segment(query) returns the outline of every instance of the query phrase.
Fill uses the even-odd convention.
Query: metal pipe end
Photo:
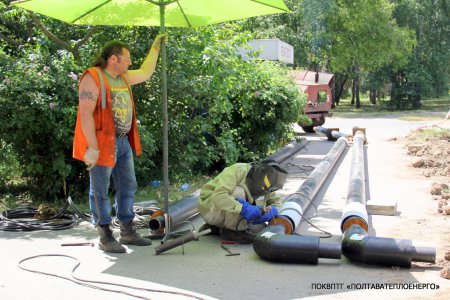
[[[368,231],[368,222],[364,218],[357,216],[353,215],[346,217],[344,214],[341,224],[341,232],[345,232],[353,225],[357,225],[367,233]]]
[[[165,224],[165,219],[163,215],[160,215],[154,218],[150,219],[149,224],[149,228],[154,231],[161,230],[159,229],[164,228]]]
[[[279,216],[272,220],[269,225],[274,225],[274,226],[278,225],[282,225],[284,228],[285,234],[291,235],[294,231],[294,228],[292,222],[287,217]]]
[[[354,140],[359,137],[360,138],[362,138],[363,144],[365,144],[367,143],[366,130],[365,128],[354,127],[352,130],[353,134],[353,140]]]
[[[417,247],[413,246],[412,249],[412,261],[423,262],[435,263],[436,257],[436,252],[435,248],[427,247]]]
[[[339,243],[319,243],[319,257],[322,258],[341,259],[341,244]]]

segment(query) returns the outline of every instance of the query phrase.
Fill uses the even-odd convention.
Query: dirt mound
[[[440,128],[438,130],[431,128],[423,128],[411,132],[406,138],[407,143],[408,155],[413,156],[412,167],[421,169],[424,176],[432,178],[433,182],[430,190],[433,199],[437,201],[437,213],[443,216],[450,216],[450,192],[449,188],[450,180],[450,129]],[[443,268],[440,274],[442,278],[450,279],[450,250],[447,250],[443,258],[439,259],[437,264]]]
[[[408,135],[407,140],[408,154],[417,157],[412,164],[413,167],[423,169],[423,175],[427,177],[439,176],[450,177],[450,131],[443,130],[441,135],[435,136],[430,136],[425,138],[421,135],[421,131],[417,130]]]
[[[406,139],[407,143],[408,155],[414,156],[412,167],[421,169],[424,176],[432,178],[434,182],[431,187],[430,192],[433,196],[433,200],[438,200],[438,212],[443,214],[450,215],[450,193],[449,188],[450,178],[450,129],[440,127],[436,128],[422,128],[411,132]]]

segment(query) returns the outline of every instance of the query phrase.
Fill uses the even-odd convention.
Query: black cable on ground
[[[300,214],[304,221],[308,223],[311,226],[315,228],[326,235],[322,236],[319,236],[319,238],[331,238],[332,236],[332,234],[331,233],[320,228],[313,224],[310,220],[318,215],[318,208],[316,204],[305,194],[301,192],[294,192],[286,197],[283,201],[283,203],[288,199],[294,195],[299,194],[306,198],[314,207],[315,211],[314,211],[313,215],[307,218],[302,214],[300,212]]]
[[[155,206],[148,207],[138,206],[138,205],[133,207],[135,215],[133,222],[136,228],[148,228],[148,224],[151,216],[154,212],[158,210],[159,208]],[[77,208],[69,195],[67,201],[74,213],[80,218],[87,222],[92,223],[92,215],[85,213],[81,213]],[[119,221],[115,215],[112,220],[111,225],[116,228],[119,228]]]
[[[64,230],[73,227],[79,220],[78,216],[66,210],[65,208],[55,215],[46,220],[39,220],[34,217],[38,213],[38,209],[31,207],[22,207],[20,208],[13,209],[0,212],[0,230],[5,231],[19,232],[22,231],[51,230]]]
[[[310,165],[296,164],[290,163],[286,163],[285,166],[285,168],[289,175],[296,175],[298,176],[297,174],[304,175],[306,179],[306,177],[315,169],[315,167]],[[291,168],[295,168],[299,170],[297,171],[290,171]],[[295,176],[291,176],[289,177],[293,177]],[[299,177],[303,177],[301,176],[299,176]]]
[[[145,288],[128,285],[117,283],[102,281],[98,281],[83,279],[75,276],[74,273],[81,263],[78,259],[74,257],[69,255],[59,254],[43,254],[29,257],[23,259],[18,263],[18,267],[26,271],[55,277],[67,280],[82,286],[84,286],[95,289],[127,295],[132,297],[149,300],[152,298],[145,297],[140,295],[133,294],[122,290],[116,290],[96,285],[94,284],[99,284],[120,287],[149,292],[171,294],[178,295],[201,300],[205,299],[197,296],[181,292]],[[71,277],[67,277],[65,276],[38,270],[26,268],[21,265],[23,262],[42,257],[63,257],[72,259],[76,262],[75,266],[72,268]]]
[[[68,205],[70,205],[70,206],[73,211],[77,216],[85,221],[89,222],[93,222],[91,220],[91,215],[89,214],[80,212],[75,205],[72,200],[70,196],[67,199]],[[66,205],[67,207],[67,204]]]
[[[63,230],[71,228],[77,223],[82,220],[91,223],[93,217],[89,214],[80,212],[72,201],[71,197],[69,196],[65,205],[58,213],[55,213],[44,220],[36,218],[40,210],[32,207],[21,207],[14,209],[4,211],[0,211],[0,231],[8,231],[15,232],[45,230]],[[134,221],[137,228],[147,228],[149,219],[152,212],[158,208],[153,209],[136,206],[135,211],[136,216]],[[115,217],[112,223],[112,225],[118,227],[118,222]],[[70,205],[70,211],[68,209]]]

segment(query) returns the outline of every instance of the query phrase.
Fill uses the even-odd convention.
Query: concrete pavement
[[[209,235],[156,256],[154,249],[158,241],[148,247],[129,246],[126,254],[107,254],[97,250],[97,233],[91,224],[83,222],[71,229],[62,231],[10,232],[0,232],[0,294],[2,299],[139,299],[131,294],[147,299],[342,299],[379,299],[383,297],[398,299],[450,299],[450,282],[439,276],[440,268],[437,264],[414,263],[411,269],[361,265],[349,261],[343,257],[339,260],[320,259],[318,265],[304,265],[269,262],[261,259],[254,251],[252,245],[228,245],[232,252],[240,252],[240,256],[226,256],[227,252],[220,247],[220,237]],[[392,118],[354,119],[342,119],[332,118],[324,125],[330,127],[340,127],[342,132],[350,132],[353,126],[366,127],[369,140],[367,151],[368,157],[368,195],[370,199],[396,199],[399,212],[394,216],[370,216],[371,234],[379,236],[414,240],[414,244],[436,247],[438,258],[442,257],[444,250],[450,247],[448,218],[433,216],[435,203],[430,200],[429,189],[430,181],[408,169],[408,158],[400,143],[389,141],[390,137],[405,135],[410,130],[424,123],[403,122]],[[335,167],[314,201],[317,210],[311,205],[305,216],[313,226],[303,221],[297,233],[316,235],[322,230],[333,234],[327,242],[340,242],[340,219],[346,196],[350,168],[351,150],[347,152]],[[283,162],[292,174],[280,194],[282,198],[296,191],[311,170],[326,154],[333,144],[323,137],[303,133],[298,129],[301,136],[309,140],[309,144],[292,158]],[[18,267],[19,261],[30,256],[57,254],[23,262],[22,266],[71,278],[72,269],[79,261],[80,265],[75,272],[76,278],[117,283],[150,289],[154,291],[133,290],[129,288],[97,284],[107,289],[120,290],[130,294],[123,294],[91,288],[60,278],[24,271]],[[61,247],[61,242],[95,242],[96,247]],[[190,221],[197,230],[203,222],[197,217]],[[379,288],[383,285],[396,284],[404,288]],[[64,257],[59,255],[67,255],[76,258]]]

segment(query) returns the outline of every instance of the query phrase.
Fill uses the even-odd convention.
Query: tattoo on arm
[[[79,99],[80,101],[87,100],[92,101],[96,101],[96,100],[93,95],[91,91],[81,90],[83,91],[80,91],[79,95]]]

